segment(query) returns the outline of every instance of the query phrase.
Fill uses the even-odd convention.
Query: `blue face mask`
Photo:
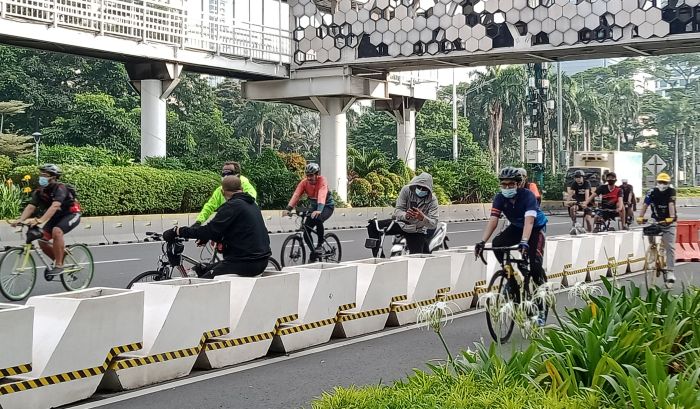
[[[40,176],[38,180],[39,185],[42,187],[48,186],[49,182],[49,178],[42,176]]]
[[[419,188],[417,188],[415,189],[415,193],[418,197],[422,198],[427,196],[429,192],[427,190],[423,190]]]
[[[504,197],[509,198],[509,199],[514,197],[515,196],[517,192],[517,188],[501,188],[501,193]]]

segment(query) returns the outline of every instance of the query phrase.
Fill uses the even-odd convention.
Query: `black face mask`
[[[607,179],[607,184],[611,186],[612,186],[616,183],[616,179],[609,179],[608,181]]]

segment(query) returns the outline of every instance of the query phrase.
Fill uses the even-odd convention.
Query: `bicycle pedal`
[[[54,275],[49,273],[50,271],[47,267],[44,271],[44,277],[47,282],[53,281],[54,277]]]

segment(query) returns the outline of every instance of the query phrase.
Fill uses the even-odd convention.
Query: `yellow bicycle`
[[[655,287],[658,277],[663,276],[664,283],[666,283],[666,269],[667,265],[666,258],[666,250],[664,244],[659,238],[663,235],[662,224],[653,222],[643,228],[643,234],[647,239],[649,246],[646,251],[645,256],[645,280],[647,288]],[[646,223],[648,220],[644,218],[643,222]]]
[[[22,247],[9,247],[0,259],[0,292],[11,301],[20,301],[29,296],[36,283],[37,271],[37,263],[32,254],[33,250],[38,255],[46,270],[50,270],[50,264],[42,253],[32,243],[37,240],[42,240],[43,235],[40,229],[20,222],[21,229],[27,228],[25,233],[26,241]],[[59,274],[62,285],[68,292],[87,288],[90,284],[94,274],[94,264],[93,257],[88,247],[82,244],[66,245],[63,272]],[[54,278],[45,274],[45,280],[50,281]]]

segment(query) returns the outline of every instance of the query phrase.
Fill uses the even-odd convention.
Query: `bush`
[[[304,176],[305,171],[306,161],[304,157],[300,154],[296,153],[292,153],[278,152],[277,154],[281,157],[285,164],[286,168],[295,174],[300,178]]]
[[[355,178],[350,182],[348,190],[348,199],[353,207],[368,207],[371,199],[370,195],[372,191],[372,187],[371,183],[367,180],[363,178]]]
[[[463,159],[457,162],[451,161],[437,161],[431,166],[424,169],[432,175],[436,186],[441,186],[444,190],[445,195],[452,201],[462,203],[477,203],[485,201],[490,201],[495,194],[498,187],[498,179],[489,169],[485,168],[479,160]]]
[[[449,197],[445,192],[443,188],[439,185],[435,185],[433,191],[438,200],[439,205],[447,205],[451,204],[451,201]]]
[[[65,145],[40,146],[40,163],[54,163],[67,165],[86,166],[99,166],[124,165],[124,161],[123,157],[108,149],[89,146],[84,146],[80,147]]]
[[[566,191],[565,180],[566,174],[562,172],[555,173],[557,174],[546,173],[544,176],[544,182],[540,189],[542,192],[542,196],[543,200],[562,200],[562,192]],[[534,178],[529,177],[530,181]]]
[[[3,178],[6,174],[7,176],[12,168],[13,168],[14,164],[13,162],[9,157],[4,155],[0,155],[0,178]]]
[[[243,174],[249,178],[251,182],[256,188],[258,192],[257,202],[262,208],[269,209],[282,209],[286,206],[295,188],[299,181],[299,176],[287,169],[285,162],[277,153],[268,149],[256,158],[244,164],[243,169]]]
[[[700,197],[700,187],[684,187],[682,188],[676,188],[678,197]]]
[[[61,180],[75,187],[85,216],[136,214],[182,213],[199,211],[214,190],[220,183],[219,176],[210,172],[180,171],[156,169],[146,166],[131,166],[127,167],[109,166],[90,167],[78,166],[64,166],[64,175]],[[15,168],[11,178],[17,182],[26,174],[31,175],[34,183],[37,179],[38,171],[35,166]]]
[[[181,160],[177,158],[165,157],[147,157],[144,164],[151,167],[158,169],[177,170],[187,170],[186,166]]]

